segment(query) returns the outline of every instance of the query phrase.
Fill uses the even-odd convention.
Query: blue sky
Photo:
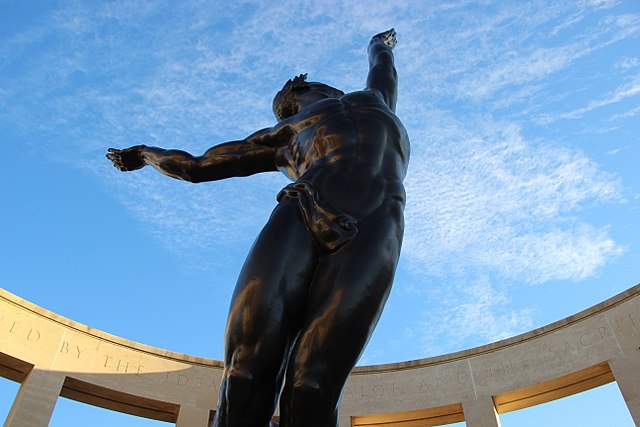
[[[360,364],[376,364],[427,357],[485,344],[559,320],[614,295],[639,282],[640,233],[636,224],[640,208],[640,3],[634,0],[549,1],[297,2],[115,1],[0,1],[0,142],[3,152],[0,236],[0,287],[62,315],[119,336],[179,352],[220,359],[227,305],[245,254],[276,203],[275,196],[288,180],[277,173],[196,185],[172,180],[149,169],[123,175],[103,157],[107,148],[143,144],[182,149],[198,154],[217,143],[237,139],[274,123],[270,100],[288,78],[300,73],[348,91],[363,88],[367,70],[366,45],[371,35],[394,26],[398,33],[396,60],[400,80],[398,110],[412,140],[412,158],[406,184],[408,196],[405,241],[394,288],[383,317]],[[529,425],[514,418],[509,427]],[[608,395],[621,400],[614,385]],[[588,415],[579,425],[595,425]]]

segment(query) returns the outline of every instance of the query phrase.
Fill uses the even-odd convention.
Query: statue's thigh
[[[284,200],[277,206],[269,220],[254,243],[242,269],[232,298],[227,325],[226,344],[227,351],[235,351],[237,346],[258,347],[266,354],[281,355],[285,345],[296,335],[301,326],[302,310],[317,264],[317,254],[311,237],[307,231],[297,205]]]
[[[330,372],[339,384],[346,377],[356,362],[368,340],[379,318],[390,291],[399,255],[403,230],[402,209],[394,214],[385,214],[371,220],[360,222],[357,236],[337,252],[322,259],[318,266],[307,305],[305,320],[290,363],[289,377],[309,375],[321,379]]]

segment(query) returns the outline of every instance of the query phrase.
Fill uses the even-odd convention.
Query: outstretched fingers
[[[144,166],[144,163],[140,156],[140,146],[136,146],[121,150],[119,149],[109,148],[106,157],[112,162],[114,167],[124,172],[136,170]]]
[[[112,148],[109,148],[106,157],[112,162],[114,167],[115,167],[121,171],[126,171],[125,167],[124,167],[121,154],[121,150],[116,149]]]
[[[106,156],[113,164],[113,166],[120,170],[122,170],[122,163],[121,158],[119,154],[119,150],[113,149],[114,148],[109,148],[107,153]]]
[[[372,38],[375,39],[379,39],[388,46],[392,49],[396,46],[397,42],[396,34],[397,36],[397,34],[394,28],[392,28],[388,30],[377,35]]]

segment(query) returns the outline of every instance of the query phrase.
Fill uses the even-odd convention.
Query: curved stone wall
[[[500,426],[498,414],[531,406],[589,389],[616,380],[636,425],[640,426],[640,284],[622,293],[589,309],[544,327],[495,343],[451,354],[413,361],[356,368],[349,379],[341,404],[340,421],[342,426],[408,427],[446,424],[465,420],[467,427]],[[64,318],[0,289],[0,375],[22,383],[5,423],[6,427],[47,427],[58,396],[64,396],[90,404],[141,416],[176,423],[178,427],[208,427],[216,404],[222,368],[222,362],[162,350],[117,337]]]

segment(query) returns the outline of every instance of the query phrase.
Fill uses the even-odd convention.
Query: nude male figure
[[[409,159],[409,141],[405,129],[395,114],[397,79],[392,50],[396,43],[396,32],[392,29],[372,37],[368,48],[369,70],[365,89],[347,94],[322,83],[306,82],[306,74],[289,81],[274,99],[274,113],[279,121],[275,126],[261,130],[244,139],[215,146],[198,157],[184,152],[140,145],[121,150],[110,149],[107,156],[120,171],[132,171],[148,165],[171,177],[192,182],[202,182],[280,170],[294,181],[277,195],[279,202],[253,246],[241,271],[231,302],[225,338],[225,365],[214,427],[267,427],[280,397],[280,427],[331,427],[337,425],[338,406],[345,382],[366,344],[378,320],[389,293],[399,256],[404,226],[405,191],[403,185]]]

